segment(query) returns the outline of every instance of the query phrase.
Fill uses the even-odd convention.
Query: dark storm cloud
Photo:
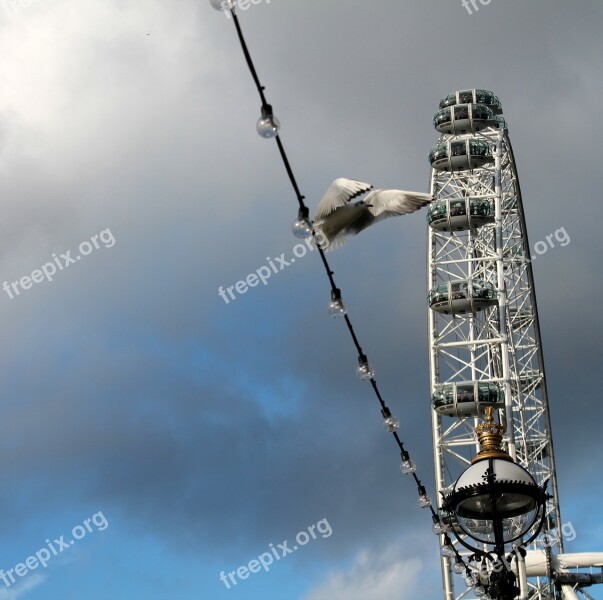
[[[382,429],[378,406],[369,388],[354,378],[356,356],[345,328],[327,317],[328,288],[317,256],[312,255],[227,305],[217,296],[218,285],[229,286],[296,244],[288,229],[297,208],[274,145],[253,131],[260,109],[230,22],[210,8],[185,3],[181,13],[164,11],[150,2],[152,34],[142,42],[128,42],[126,36],[140,33],[135,11],[119,30],[118,43],[76,41],[66,49],[84,48],[48,86],[61,82],[65,87],[35,121],[15,131],[39,148],[30,180],[24,155],[13,156],[3,240],[5,278],[16,278],[107,226],[118,240],[111,254],[99,254],[50,284],[12,301],[4,298],[3,378],[7,400],[3,461],[8,489],[28,473],[26,509],[4,496],[3,507],[17,517],[88,498],[124,512],[134,529],[150,529],[170,543],[231,556],[289,535],[326,515],[336,531],[332,544],[317,551],[339,556],[392,539],[391,519],[397,519],[396,535],[429,528],[428,515],[417,508],[415,488],[399,473],[396,447]],[[241,15],[263,83],[283,125],[283,140],[311,208],[335,176],[353,177],[384,187],[426,190],[429,176],[427,153],[438,137],[430,122],[441,95],[469,86],[490,88],[501,97],[516,153],[532,244],[563,226],[572,237],[569,246],[553,248],[534,263],[548,372],[560,481],[573,489],[561,490],[564,502],[589,483],[592,470],[582,458],[601,451],[596,425],[603,415],[597,396],[600,325],[595,299],[603,297],[599,274],[601,201],[596,110],[603,91],[599,73],[601,7],[597,2],[539,4],[496,0],[469,16],[458,1],[426,3],[305,2],[260,4]],[[365,349],[376,365],[378,380],[428,484],[432,481],[425,290],[426,226],[423,214],[390,221],[353,239],[330,257]],[[61,178],[41,169],[59,135],[65,136],[58,149]],[[63,118],[73,113],[78,128],[58,126],[57,105]],[[107,25],[117,27],[118,14],[100,12]]]

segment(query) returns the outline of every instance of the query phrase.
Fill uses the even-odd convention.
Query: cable
[[[406,473],[412,475],[417,487],[420,505],[430,509],[434,527],[439,525],[441,533],[444,539],[444,546],[449,547],[454,554],[455,560],[463,565],[467,574],[471,574],[469,566],[465,564],[462,557],[453,545],[439,516],[432,504],[421,481],[416,473],[416,467],[398,434],[399,422],[391,413],[381,394],[366,355],[363,351],[349,316],[344,313],[344,320],[358,354],[359,368],[365,368],[363,379],[369,380],[381,407],[381,412],[388,430],[392,433],[401,453],[403,463],[402,467]],[[224,7],[224,10],[230,10],[243,53],[261,100],[262,117],[274,119],[272,107],[267,101],[265,93],[265,88],[261,83],[246,42],[234,6],[232,8]],[[277,130],[275,137],[281,158],[300,207],[300,216],[307,219],[309,211],[304,201],[305,197],[301,193],[282,142]],[[324,251],[319,242],[313,229],[312,234],[320,257],[331,287],[332,297],[341,300],[341,290],[337,287],[334,277],[334,273],[330,267]]]

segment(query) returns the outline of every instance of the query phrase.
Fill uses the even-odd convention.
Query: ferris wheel
[[[440,502],[479,451],[475,428],[487,407],[493,407],[506,430],[505,443],[508,454],[530,473],[540,487],[548,481],[548,494],[542,531],[526,549],[525,560],[515,566],[521,599],[588,598],[584,588],[603,581],[603,553],[563,554],[564,525],[561,521],[548,400],[530,250],[517,170],[500,100],[490,91],[475,89],[454,92],[442,99],[433,124],[441,136],[429,155],[431,166],[431,189],[434,199],[428,210],[428,278],[430,381],[436,488]],[[472,589],[467,587],[450,556],[441,559],[445,600],[476,598]],[[441,520],[462,534],[454,517],[440,508]],[[462,545],[456,542],[460,554],[468,554]]]

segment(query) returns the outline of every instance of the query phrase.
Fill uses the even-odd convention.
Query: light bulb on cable
[[[453,558],[457,555],[456,554],[453,548],[450,544],[446,543],[440,548],[440,552],[441,556],[449,558]]]
[[[410,455],[405,450],[401,452],[402,461],[400,467],[401,473],[408,475],[415,473],[416,469],[415,463],[410,459]]]
[[[361,354],[358,359],[357,375],[360,380],[365,381],[371,380],[374,377],[375,373],[373,368],[368,361],[367,356]]]
[[[475,581],[474,577],[470,574],[466,573],[463,578],[465,585],[470,588],[475,585]]]
[[[406,460],[408,461],[403,461],[400,468],[403,473],[408,475],[412,474],[416,472],[416,464],[411,460]]]
[[[398,418],[394,416],[391,416],[386,419],[385,418],[384,426],[387,431],[391,433],[393,433],[398,430],[400,426],[400,422]]]
[[[229,10],[233,10],[236,6],[236,0],[210,0],[210,4],[217,10],[222,11]]]
[[[261,107],[261,116],[257,123],[256,127],[259,134],[263,137],[269,139],[277,136],[280,129],[280,122],[273,114],[271,105],[266,104]]]
[[[431,506],[431,500],[429,496],[427,494],[425,489],[421,484],[419,487],[419,496],[418,503],[421,508],[427,508]]]
[[[356,370],[356,374],[361,381],[370,381],[375,375],[375,371],[369,362],[367,357],[362,353],[358,358],[358,367]]]
[[[329,316],[336,318],[344,317],[347,313],[347,309],[341,297],[341,292],[338,288],[334,288],[331,293],[331,301],[328,307],[328,312]]]
[[[431,501],[430,497],[425,494],[424,494],[420,496],[419,495],[418,503],[420,508],[427,508],[431,506]]]
[[[477,585],[474,590],[475,595],[479,598],[483,598],[485,597],[487,593],[484,588],[480,585]]]
[[[465,571],[465,567],[461,561],[457,560],[456,560],[453,566],[453,572],[456,574],[460,575]]]
[[[445,525],[440,520],[436,520],[433,525],[432,528],[434,534],[439,535],[446,533],[447,529]]]
[[[304,206],[299,209],[297,218],[292,225],[292,231],[295,237],[301,239],[305,239],[311,237],[313,230],[312,225],[309,219],[309,209]]]
[[[386,407],[381,410],[384,421],[384,427],[387,432],[393,433],[398,430],[400,426],[400,422],[398,418],[392,415],[389,409]]]

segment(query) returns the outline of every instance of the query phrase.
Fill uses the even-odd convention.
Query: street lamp
[[[532,530],[532,535],[519,545],[529,544],[539,533],[544,520],[546,503],[548,496],[545,491],[546,483],[540,488],[527,470],[515,463],[508,453],[501,448],[505,427],[494,422],[493,407],[486,407],[486,421],[475,428],[481,448],[469,467],[457,480],[451,493],[444,498],[444,510],[455,517],[461,531],[482,547],[472,545],[457,533],[456,528],[451,528],[460,543],[474,552],[472,559],[481,560],[483,565],[491,562],[484,591],[497,600],[512,600],[520,591],[515,585],[515,575],[509,568],[503,569],[503,565],[508,565],[504,558],[505,546],[521,539]],[[513,552],[526,553],[515,545]],[[487,547],[492,546],[493,555]]]

